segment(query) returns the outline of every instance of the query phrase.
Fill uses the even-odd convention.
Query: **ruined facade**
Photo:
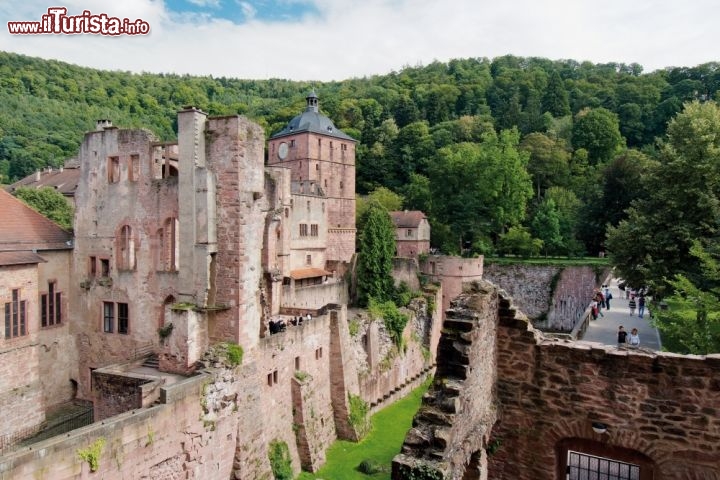
[[[268,166],[264,160],[264,135],[259,126],[239,116],[211,117],[191,106],[178,113],[178,142],[160,142],[147,130],[118,128],[105,120],[84,138],[78,159],[80,178],[76,192],[75,249],[66,254],[65,284],[68,322],[68,370],[58,402],[76,397],[93,402],[96,424],[26,447],[17,446],[0,460],[0,473],[11,478],[32,475],[56,479],[77,478],[90,467],[78,454],[95,442],[107,442],[99,468],[104,478],[159,478],[182,470],[188,479],[271,478],[268,451],[271,442],[286,442],[294,469],[315,470],[324,463],[326,448],[337,438],[358,438],[358,426],[349,423],[351,395],[378,409],[420,383],[432,370],[434,342],[439,338],[438,311],[426,307],[432,301],[421,296],[407,312],[413,318],[403,334],[408,344],[407,352],[389,354],[381,318],[363,324],[351,334],[345,305],[348,297],[344,276],[355,247],[354,142],[319,112],[317,95],[310,94],[307,108],[270,141]],[[42,292],[36,289],[26,293],[36,299]],[[38,402],[37,419],[42,415],[42,404]],[[105,428],[117,424],[118,432]]]

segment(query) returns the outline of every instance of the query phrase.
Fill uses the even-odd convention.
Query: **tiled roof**
[[[322,269],[316,268],[304,268],[302,269],[298,269],[291,271],[290,276],[296,280],[300,279],[316,277],[327,276],[331,275],[331,272],[326,271]]]
[[[0,190],[0,251],[21,250],[47,250],[72,248],[72,235],[7,192]]]
[[[45,262],[43,258],[31,251],[0,251],[0,266],[20,265],[27,264],[35,264]]]
[[[30,187],[34,188],[51,187],[65,196],[73,197],[77,188],[78,183],[80,176],[80,169],[69,161],[63,169],[54,169],[44,170],[32,174],[6,187],[6,190],[11,193],[15,191],[18,187]]]
[[[422,220],[426,218],[425,214],[421,211],[409,211],[395,211],[389,212],[393,222],[397,228],[418,228]]]

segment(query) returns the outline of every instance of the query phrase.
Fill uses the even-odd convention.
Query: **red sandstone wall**
[[[564,439],[577,438],[601,449],[626,449],[638,453],[637,458],[647,458],[654,467],[654,480],[720,479],[720,376],[720,354],[703,357],[654,352],[619,350],[613,347],[582,342],[568,343],[555,340],[535,341],[535,334],[526,323],[512,319],[511,312],[501,312],[498,333],[498,377],[497,388],[501,419],[492,432],[500,447],[490,459],[489,478],[513,480],[562,479],[562,454],[555,449]],[[595,434],[590,427],[593,420],[604,423],[609,427],[605,435]]]
[[[0,469],[7,478],[46,478],[56,480],[84,478],[100,478],[111,480],[150,478],[155,479],[175,479],[181,471],[183,478],[201,480],[226,480],[233,477],[235,450],[246,441],[240,437],[234,406],[236,400],[231,396],[224,400],[203,386],[209,377],[198,377],[165,389],[170,403],[145,409],[132,411],[74,431],[68,435],[59,436],[22,449],[0,460]],[[84,449],[100,439],[105,442],[99,458],[99,470],[90,474],[88,463],[81,460],[77,452]],[[236,478],[262,478],[270,474],[266,451],[264,460],[260,454],[255,468],[244,470],[249,475]]]

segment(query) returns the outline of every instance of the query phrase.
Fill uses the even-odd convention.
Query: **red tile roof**
[[[20,265],[27,264],[35,264],[45,262],[43,258],[31,251],[0,251],[0,266]]]
[[[395,211],[389,212],[393,222],[397,228],[418,228],[422,220],[426,218],[425,214],[421,211],[409,211]]]
[[[47,250],[72,248],[72,234],[64,230],[47,218],[30,208],[24,203],[10,194],[0,189],[0,251],[23,250]]]
[[[304,268],[291,271],[290,276],[296,280],[300,279],[316,277],[327,276],[331,275],[331,272],[326,271],[322,269],[316,268]]]

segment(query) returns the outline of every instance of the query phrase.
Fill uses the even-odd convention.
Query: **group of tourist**
[[[609,290],[608,285],[602,285],[601,289],[596,289],[594,292],[591,303],[591,311],[592,319],[596,320],[599,316],[604,317],[602,309],[610,310],[610,302],[612,298],[612,294]]]
[[[271,319],[269,322],[269,330],[270,334],[280,333],[287,329],[288,325],[282,317],[277,319]],[[289,325],[294,326],[302,325],[304,321],[308,321],[312,320],[312,316],[309,312],[304,316],[301,315],[297,316],[293,316],[289,321]]]
[[[633,316],[637,307],[638,311],[638,317],[643,318],[645,311],[646,300],[644,295],[641,293],[637,298],[635,294],[631,294],[628,304],[630,311],[630,316]]]
[[[618,346],[622,346],[629,345],[630,347],[637,348],[640,344],[640,340],[637,328],[633,328],[629,334],[625,331],[623,326],[620,324],[618,331]]]

